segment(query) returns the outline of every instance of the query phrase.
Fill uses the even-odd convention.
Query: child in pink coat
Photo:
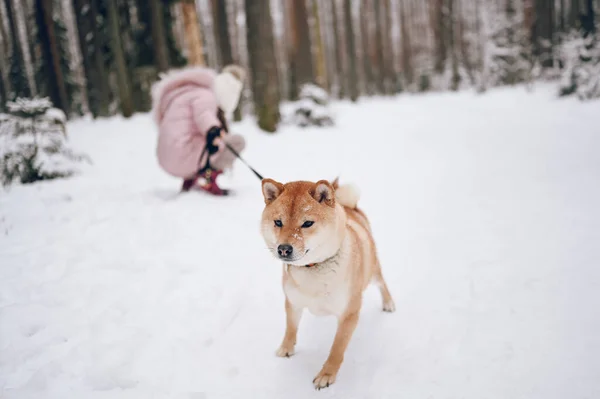
[[[244,72],[240,67],[232,65],[227,67],[218,75],[211,69],[200,67],[191,67],[168,72],[152,88],[153,107],[152,112],[159,131],[156,153],[160,167],[171,175],[183,179],[182,190],[187,191],[197,184],[199,178],[204,181],[197,186],[210,193],[217,195],[226,195],[227,191],[218,187],[216,179],[224,170],[232,167],[236,157],[224,144],[228,144],[240,154],[245,147],[245,141],[242,136],[230,134],[227,130],[225,118],[229,116],[237,106],[241,92]]]

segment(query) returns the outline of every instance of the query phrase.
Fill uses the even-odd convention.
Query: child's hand
[[[222,130],[218,127],[214,127],[209,130],[209,131],[206,138],[208,151],[211,155],[215,153],[219,150],[219,147],[221,139]]]

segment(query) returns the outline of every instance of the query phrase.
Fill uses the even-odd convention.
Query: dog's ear
[[[331,183],[326,180],[321,180],[316,183],[312,193],[311,194],[315,200],[328,206],[333,207],[335,204],[334,189],[331,184]]]
[[[265,204],[269,204],[275,200],[283,192],[284,186],[280,183],[274,180],[266,178],[262,180],[262,190],[264,198]]]

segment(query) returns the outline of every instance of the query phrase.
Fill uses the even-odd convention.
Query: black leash
[[[201,162],[205,154],[207,154],[207,158],[205,166],[200,170],[198,172],[198,176],[208,169],[212,169],[209,160],[211,155],[217,151],[217,147],[212,144],[213,141],[216,136],[216,132],[212,132],[212,128],[207,137],[207,141],[202,152],[200,156],[199,162]],[[243,159],[239,153],[227,143],[223,141],[226,147],[243,163],[262,181],[265,178],[259,173]]]
[[[225,143],[225,146],[242,162],[262,181],[264,179],[262,175],[260,174],[242,158],[239,153],[232,148],[229,144]]]

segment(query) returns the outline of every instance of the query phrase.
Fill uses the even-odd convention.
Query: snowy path
[[[284,360],[273,356],[283,334],[284,318],[279,264],[268,254],[257,231],[262,204],[259,182],[240,164],[234,177],[237,196],[221,200],[195,194],[172,198],[180,183],[160,172],[154,158],[155,133],[147,115],[128,121],[74,122],[69,129],[75,146],[91,155],[95,163],[80,177],[0,192],[0,398],[9,399],[175,398],[180,399],[244,398],[335,398],[597,399],[600,392],[600,105],[554,100],[546,89],[532,94],[517,89],[494,92],[482,97],[467,93],[363,101],[360,106],[337,104],[339,127],[331,130],[286,130],[275,136],[260,134],[247,121],[237,127],[251,142],[245,157],[263,173],[278,180],[334,178],[338,173],[362,187],[362,206],[372,220],[386,276],[398,309],[393,315],[381,313],[377,289],[367,291],[360,322],[335,385],[317,393],[310,382],[327,356],[336,321],[305,314],[300,330],[296,357]]]

